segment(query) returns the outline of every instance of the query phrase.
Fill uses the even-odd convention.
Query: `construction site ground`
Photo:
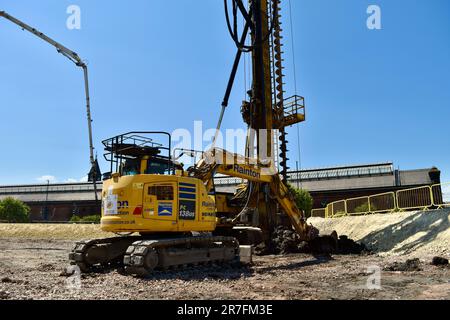
[[[123,275],[120,269],[81,275],[81,288],[73,287],[74,279],[61,274],[67,265],[67,256],[75,240],[111,235],[99,231],[99,225],[4,224],[0,224],[0,299],[450,299],[450,267],[431,265],[432,257],[437,256],[449,259],[450,253],[450,210],[439,211],[403,213],[334,219],[329,220],[314,218],[309,220],[325,234],[335,230],[365,244],[376,252],[363,255],[349,255],[315,256],[308,254],[293,254],[281,256],[270,256],[254,257],[254,264],[250,266],[224,268],[220,266],[198,267],[185,270],[175,270],[164,272],[155,272],[150,278],[142,279]],[[418,257],[420,263],[411,271],[388,271],[390,265]],[[381,270],[380,289],[370,287],[373,270]]]

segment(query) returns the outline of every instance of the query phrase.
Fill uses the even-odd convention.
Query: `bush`
[[[365,203],[355,208],[355,213],[369,213],[369,204],[367,203]],[[375,206],[372,204],[370,209],[371,209],[372,212],[377,210]]]
[[[297,206],[301,211],[302,209],[306,217],[310,217],[313,205],[313,199],[308,191],[304,189],[298,189],[293,186],[289,184],[288,187],[296,202]]]
[[[100,223],[101,216],[99,215],[93,215],[89,216],[81,217],[75,215],[71,217],[70,222],[74,222],[74,223],[78,222],[93,223]]]
[[[0,220],[7,221],[11,223],[24,223],[29,222],[29,218],[30,208],[26,204],[19,200],[10,197],[0,201]]]
[[[79,216],[73,215],[70,220],[70,222],[80,222],[81,220],[81,218]]]
[[[81,221],[84,222],[100,223],[101,217],[100,215],[94,215],[90,216],[87,216],[82,218]]]

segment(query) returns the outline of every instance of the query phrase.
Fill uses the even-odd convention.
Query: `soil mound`
[[[360,254],[368,252],[367,248],[362,244],[356,242],[343,235],[339,237],[335,231],[328,235],[321,236],[309,242],[302,241],[297,233],[292,229],[282,226],[275,229],[269,242],[258,245],[255,250],[258,255],[275,254],[279,254],[283,255],[293,253],[331,254],[340,254],[344,255],[349,254]]]

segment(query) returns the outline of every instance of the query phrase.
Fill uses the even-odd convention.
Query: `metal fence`
[[[325,218],[326,216],[326,208],[323,208],[319,209],[313,209],[311,212],[311,217],[316,217]]]
[[[450,183],[443,183],[430,186],[425,186],[392,192],[337,201],[329,204],[323,209],[314,209],[311,216],[322,216],[326,218],[336,218],[346,216],[365,215],[379,213],[388,213],[417,210],[441,209],[440,208],[450,207]]]
[[[347,210],[344,214],[358,215],[363,214],[366,212],[370,211],[370,204],[369,197],[359,197],[357,198],[353,198],[348,200],[344,200],[347,202]]]
[[[394,192],[388,192],[390,193],[386,193],[370,196],[369,197],[369,207],[368,212],[377,213],[383,213],[392,212],[396,210],[396,206],[397,202],[396,197],[396,193]]]
[[[424,187],[416,188],[398,191],[397,194],[397,207],[401,210],[411,210],[420,209],[424,210],[432,206],[433,206],[433,200],[432,189],[429,185]]]
[[[439,208],[450,207],[450,183],[444,183],[439,185],[435,185],[431,187],[432,195],[435,204],[437,204]]]

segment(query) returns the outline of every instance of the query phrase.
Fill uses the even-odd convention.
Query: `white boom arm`
[[[88,69],[86,63],[83,62],[77,53],[67,48],[44,34],[36,29],[13,17],[4,11],[0,11],[0,16],[8,20],[38,37],[56,48],[57,51],[66,57],[73,62],[77,66],[83,68],[85,86],[86,104],[88,127],[89,138],[90,158],[91,167],[94,171],[95,169],[94,148],[93,144],[92,131],[92,122],[90,108],[89,82],[88,79]],[[94,181],[95,197],[97,201],[96,185],[95,176]]]

